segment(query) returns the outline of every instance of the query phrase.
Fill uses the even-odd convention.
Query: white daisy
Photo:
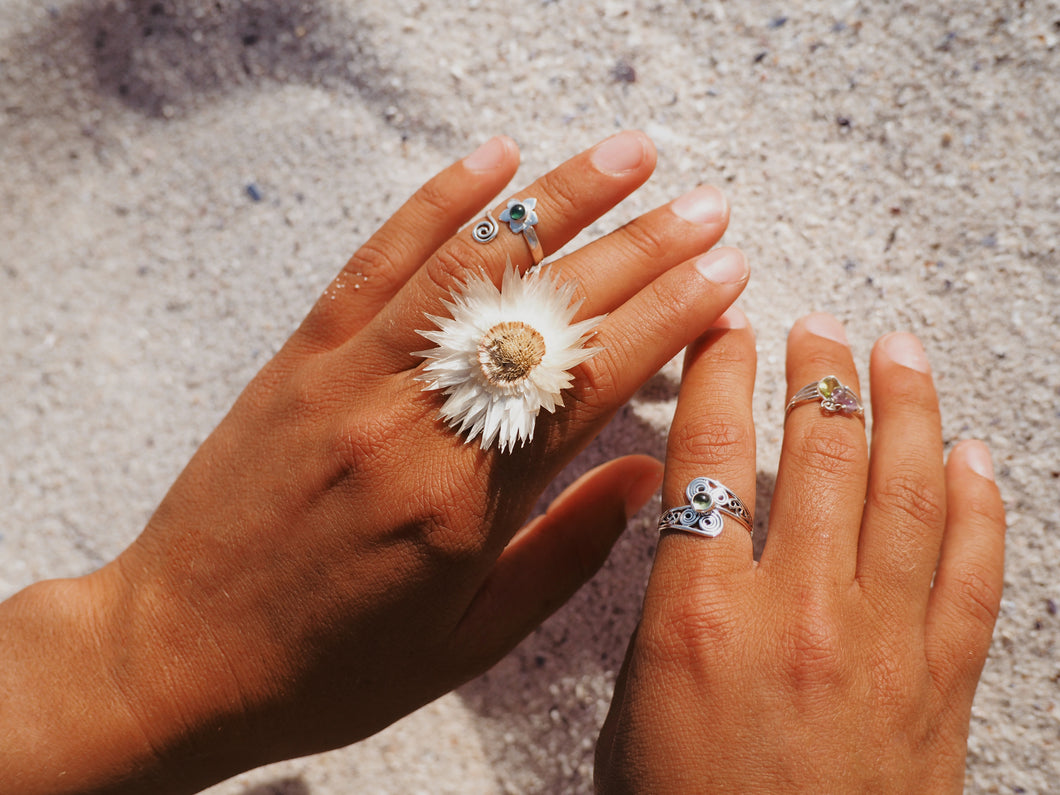
[[[572,303],[576,285],[569,281],[561,285],[539,270],[521,277],[509,260],[504,272],[500,291],[484,273],[470,278],[460,292],[452,291],[452,301],[443,301],[452,318],[426,315],[440,330],[417,331],[438,347],[413,353],[429,361],[417,378],[426,382],[425,390],[442,390],[447,397],[439,416],[466,436],[465,444],[481,434],[481,448],[489,448],[495,440],[504,453],[532,439],[537,416],[542,408],[550,412],[563,405],[561,393],[574,381],[569,371],[602,349],[583,346],[603,316],[570,323],[582,301]]]

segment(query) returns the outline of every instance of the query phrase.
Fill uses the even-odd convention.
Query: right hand
[[[876,343],[871,360],[873,423],[871,455],[860,419],[825,414],[817,403],[798,405],[787,419],[766,544],[757,564],[748,533],[731,519],[716,539],[671,532],[661,536],[640,622],[616,686],[615,697],[597,748],[596,785],[600,793],[775,792],[779,793],[960,792],[971,706],[1000,604],[1005,520],[987,449],[981,442],[961,442],[944,465],[939,407],[923,349],[911,334],[891,334]],[[723,323],[690,348],[668,446],[663,496],[667,505],[685,504],[684,487],[695,476],[711,476],[731,488],[747,506],[755,506],[755,445],[751,409],[756,354],[751,330],[739,310],[730,310]],[[788,343],[788,395],[828,374],[856,388],[857,374],[841,325],[828,315],[813,315],[795,324]]]

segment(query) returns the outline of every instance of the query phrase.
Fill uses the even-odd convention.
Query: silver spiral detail
[[[724,517],[729,516],[745,527],[749,533],[753,535],[753,521],[750,513],[742,502],[732,491],[716,480],[705,477],[697,477],[690,482],[686,488],[686,495],[690,504],[671,508],[664,512],[659,521],[659,531],[674,530],[688,532],[713,538],[722,532],[724,525]],[[696,499],[705,494],[710,495],[708,500]]]
[[[472,235],[475,240],[480,243],[487,243],[493,240],[497,236],[499,229],[499,224],[489,211],[484,218],[479,221],[473,229]]]
[[[718,536],[723,528],[723,519],[719,511],[713,511],[704,515],[699,518],[698,525],[699,530],[705,535],[712,537]]]

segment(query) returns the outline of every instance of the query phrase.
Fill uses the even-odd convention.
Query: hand
[[[488,668],[596,571],[631,513],[650,497],[662,477],[659,463],[640,455],[615,460],[582,477],[543,514],[519,529],[549,480],[585,445],[645,380],[711,324],[744,288],[748,268],[740,252],[723,248],[702,257],[727,227],[728,208],[718,191],[704,187],[547,266],[560,280],[578,280],[579,319],[610,312],[594,339],[603,351],[577,368],[563,408],[540,417],[533,443],[507,454],[468,443],[438,419],[440,396],[415,379],[423,364],[410,353],[429,347],[416,330],[432,328],[424,313],[445,315],[450,291],[481,270],[499,282],[507,257],[524,270],[531,258],[524,238],[505,229],[488,245],[476,243],[465,226],[513,177],[519,156],[512,141],[499,137],[429,181],[349,262],[283,349],[257,376],[180,476],[138,540],[112,564],[86,579],[34,588],[17,598],[19,616],[59,612],[72,617],[48,651],[25,640],[21,658],[52,655],[24,709],[39,714],[40,691],[62,689],[71,669],[95,716],[94,732],[80,732],[85,705],[57,704],[44,726],[16,729],[0,767],[31,759],[34,767],[19,792],[54,791],[63,780],[79,792],[101,781],[164,792],[192,790],[266,762],[341,746],[365,737]],[[655,149],[643,134],[623,133],[568,161],[516,195],[538,198],[539,238],[548,256],[646,180],[654,167]]]
[[[873,422],[871,456],[859,417],[825,413],[816,402],[794,407],[786,425],[766,544],[756,565],[748,532],[728,518],[720,535],[712,539],[676,532],[662,535],[638,625],[597,750],[597,790],[606,793],[773,792],[960,792],[972,698],[988,649],[1001,598],[1004,518],[986,447],[977,441],[957,445],[944,468],[940,416],[925,353],[912,334],[892,334],[877,342],[871,360]],[[755,440],[750,406],[756,360],[752,333],[740,311],[732,310],[690,349],[669,441],[663,495],[666,506],[685,504],[684,489],[692,478],[703,474],[723,482],[749,506],[755,505]],[[787,396],[830,373],[857,391],[857,376],[842,328],[832,317],[818,313],[797,323],[788,340]]]

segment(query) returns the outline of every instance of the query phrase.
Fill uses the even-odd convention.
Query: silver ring
[[[753,536],[752,516],[743,503],[733,492],[719,482],[708,477],[697,477],[687,485],[686,494],[689,504],[669,509],[662,514],[658,526],[660,531],[673,530],[688,532],[709,537],[716,537],[723,529],[723,514],[731,517],[744,526],[747,531]]]
[[[794,395],[787,405],[785,412],[785,419],[797,405],[808,402],[820,402],[822,410],[829,414],[839,413],[861,417],[865,414],[860,400],[854,391],[840,382],[834,375],[828,375],[819,381],[806,385]]]
[[[529,248],[534,266],[539,265],[545,256],[535,229],[538,219],[535,209],[537,200],[533,198],[526,199],[513,199],[509,201],[507,207],[500,215],[500,222],[507,223],[514,234],[522,234]],[[472,230],[472,236],[477,242],[487,243],[495,239],[499,230],[499,223],[488,211],[485,216]]]

